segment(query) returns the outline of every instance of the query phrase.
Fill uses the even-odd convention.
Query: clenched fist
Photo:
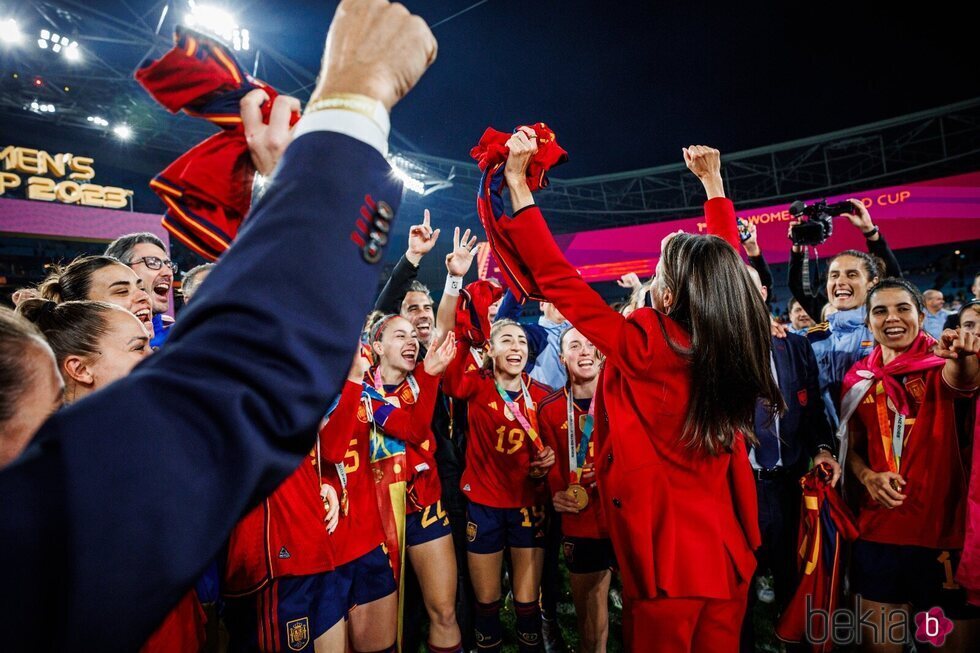
[[[410,13],[403,5],[385,0],[341,0],[328,33],[318,83],[311,99],[316,100],[333,93],[354,93],[377,99],[389,110],[412,89],[437,56],[437,42],[423,19]]]
[[[685,163],[689,170],[697,176],[705,188],[708,198],[724,197],[724,189],[720,170],[721,164],[719,150],[704,145],[692,145],[686,148],[681,148]]]

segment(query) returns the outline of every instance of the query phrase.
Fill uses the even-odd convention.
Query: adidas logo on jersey
[[[287,559],[291,558],[291,554],[288,551],[285,546],[282,546],[277,556],[281,559]]]

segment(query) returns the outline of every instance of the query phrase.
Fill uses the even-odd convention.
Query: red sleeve
[[[597,348],[613,361],[623,371],[645,372],[652,361],[651,341],[664,341],[659,329],[648,330],[624,317],[609,307],[593,288],[588,285],[566,259],[554,240],[537,205],[530,205],[516,214],[514,218],[505,218],[499,221],[500,227],[530,270],[535,282],[544,294],[578,330],[588,337]]]
[[[443,377],[443,390],[448,396],[460,400],[466,400],[474,396],[480,387],[479,380],[480,371],[471,353],[468,341],[459,338],[460,334],[457,331],[457,348],[455,357],[448,367]]]
[[[727,198],[712,198],[705,202],[704,207],[708,233],[721,237],[729,243],[736,251],[740,251],[740,239],[738,234],[735,210],[732,202]]]
[[[344,384],[338,405],[320,430],[319,435],[321,460],[329,464],[334,464],[342,462],[348,450],[351,439],[357,428],[357,412],[360,406],[362,388],[362,384],[347,380]]]
[[[419,395],[415,403],[404,405],[391,411],[381,426],[387,435],[412,444],[421,445],[431,434],[431,423],[438,395],[439,377],[429,375],[420,365],[414,375],[419,385]]]

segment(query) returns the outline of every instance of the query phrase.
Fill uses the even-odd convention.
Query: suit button
[[[376,241],[372,240],[362,248],[362,256],[365,260],[367,262],[371,264],[377,263],[382,257],[382,250]]]
[[[612,502],[615,507],[617,508],[621,508],[622,504],[621,500],[617,498],[613,498]]]
[[[390,221],[394,218],[394,213],[390,206],[385,201],[378,201],[375,212],[377,216],[386,221]]]

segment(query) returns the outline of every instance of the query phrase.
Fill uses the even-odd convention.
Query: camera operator
[[[857,210],[853,213],[839,213],[865,236],[868,251],[872,256],[880,258],[885,264],[885,268],[879,270],[882,277],[903,277],[898,260],[887,244],[878,227],[873,223],[869,212],[860,199],[847,199]],[[827,303],[833,303],[829,298],[829,294],[818,291],[812,295],[805,291],[803,280],[803,262],[805,254],[801,245],[793,244],[788,271],[788,285],[791,292],[809,316],[820,316],[823,308]],[[791,222],[788,237],[792,240],[793,227],[803,223],[797,219]]]

